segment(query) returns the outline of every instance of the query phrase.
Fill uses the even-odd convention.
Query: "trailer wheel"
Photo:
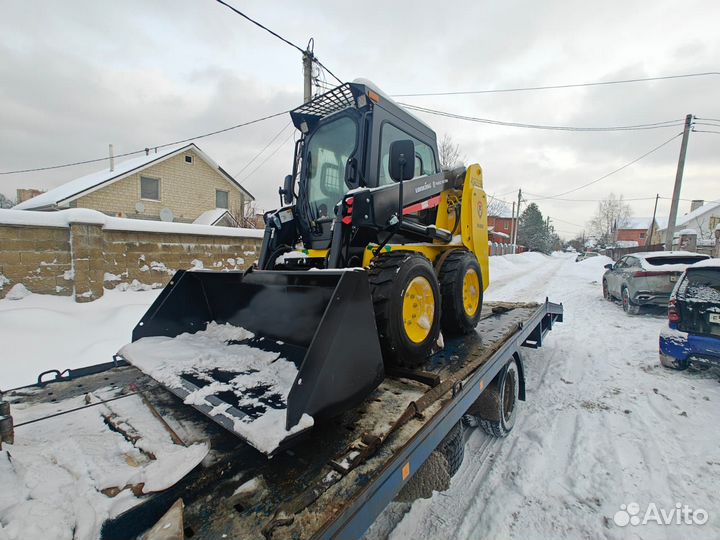
[[[508,435],[514,426],[517,413],[517,406],[519,391],[519,374],[516,361],[512,359],[483,392],[475,403],[469,408],[468,413],[476,418],[478,423],[487,434],[496,437],[504,437]]]
[[[453,477],[460,467],[464,459],[464,424],[460,420],[450,431],[438,447],[439,451],[443,454],[447,461],[448,465],[448,474]]]
[[[430,261],[420,253],[404,252],[391,252],[376,256],[369,270],[369,281],[375,312],[377,328],[384,359],[388,364],[412,368],[418,367],[433,353],[440,334],[440,293],[437,279]]]
[[[480,318],[483,299],[483,282],[481,270],[475,255],[469,251],[458,249],[449,254],[440,269],[439,278],[442,300],[442,314],[441,323],[443,332],[451,335],[466,334],[474,330]]]

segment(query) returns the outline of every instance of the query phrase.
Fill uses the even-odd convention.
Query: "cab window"
[[[415,138],[391,124],[386,122],[382,126],[380,140],[380,161],[378,179],[379,177],[378,185],[386,185],[394,183],[389,174],[389,149],[392,142],[399,140],[413,140],[415,147],[415,166],[414,177],[433,174],[437,172],[434,153],[431,147]]]

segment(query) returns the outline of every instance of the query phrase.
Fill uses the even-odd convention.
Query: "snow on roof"
[[[182,145],[176,145],[157,151],[151,151],[146,155],[117,163],[112,171],[108,168],[77,178],[19,204],[13,208],[18,210],[53,209],[60,205],[64,205],[81,196],[89,193],[144,169],[154,164],[184,151],[191,149],[199,155],[206,162],[251,197],[253,196],[248,192],[198,147],[193,143]]]
[[[638,241],[625,241],[621,240],[615,242],[615,246],[619,248],[627,248],[638,247],[639,245]]]
[[[702,256],[702,254],[697,253],[693,252],[683,251],[656,251],[652,252],[640,252],[632,253],[631,255],[638,258],[643,259],[655,257],[669,257],[676,256],[680,257],[689,256]]]
[[[636,217],[632,218],[629,218],[624,226],[617,228],[620,230],[640,230],[644,231],[648,230],[652,221],[652,217]]]
[[[716,201],[707,203],[693,211],[678,218],[676,222],[676,226],[684,225],[688,224],[701,216],[706,213],[716,209],[720,206],[720,201]]]
[[[113,230],[186,234],[227,236],[251,238],[262,238],[265,230],[169,222],[111,217],[97,211],[88,209],[68,209],[55,212],[32,211],[9,209],[1,209],[0,214],[0,224],[13,225],[29,225],[53,227],[67,227],[72,223],[77,223],[101,225],[104,229]]]
[[[720,268],[720,258],[709,258],[693,264],[688,268]]]
[[[193,221],[193,224],[202,225],[214,225],[227,215],[232,221],[236,221],[229,213],[227,209],[219,208],[209,210],[202,213],[198,218]]]

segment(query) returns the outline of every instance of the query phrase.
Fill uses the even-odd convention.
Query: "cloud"
[[[291,108],[302,100],[300,54],[215,2],[177,1],[102,3],[72,0],[60,3],[30,0],[7,4],[0,28],[0,171],[99,157],[112,142],[117,153],[180,139]],[[541,3],[525,0],[497,3],[465,1],[440,5],[405,1],[348,4],[326,1],[310,5],[287,2],[268,4],[255,0],[242,5],[244,10],[303,47],[312,35],[317,56],[338,75],[347,79],[369,77],[390,93],[475,89],[579,82],[700,71],[716,71],[720,40],[714,24],[720,15],[720,5],[696,0],[634,4],[618,0],[592,4],[558,0]],[[500,195],[521,187],[531,194],[552,195],[590,181],[630,161],[674,134],[675,129],[614,133],[565,133],[488,126],[422,115],[439,133],[451,133],[468,157],[484,166],[487,191]],[[592,88],[456,97],[402,98],[407,102],[468,115],[532,123],[596,126],[641,123],[684,117],[687,113],[720,119],[720,77]],[[601,199],[611,191],[629,198],[671,195],[679,139],[636,165],[572,195],[578,199]],[[279,118],[197,142],[230,173],[240,171],[286,124],[289,119]],[[277,187],[291,167],[291,140],[288,130],[239,176],[241,180],[262,164],[245,182],[265,210],[277,205]],[[691,138],[682,197],[718,199],[717,135],[696,133]],[[17,187],[51,187],[97,168],[86,166],[35,174],[0,176],[0,191],[11,196]],[[541,211],[582,226],[593,212],[596,203],[540,200]],[[649,215],[654,201],[631,202],[635,215]],[[693,31],[677,31],[678,21]],[[666,212],[670,205],[663,201],[659,211]]]

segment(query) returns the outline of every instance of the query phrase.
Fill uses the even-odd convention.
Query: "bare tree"
[[[512,212],[512,207],[502,200],[498,199],[491,195],[488,196],[487,216],[504,217],[509,217]]]
[[[631,216],[631,210],[629,205],[624,202],[622,194],[617,198],[613,192],[608,197],[598,203],[598,207],[594,216],[589,223],[590,233],[596,237],[599,245],[604,246],[611,244],[614,240],[617,229],[622,228],[626,226]]]
[[[230,214],[237,223],[239,227],[250,228],[261,228],[264,226],[259,223],[256,216],[261,213],[257,206],[256,200],[245,200],[242,208],[238,207],[229,210]]]
[[[12,208],[16,204],[15,200],[8,198],[0,192],[0,209],[5,209]]]
[[[461,151],[459,146],[450,135],[446,133],[443,136],[438,147],[440,163],[443,170],[449,170],[466,160],[465,156]]]

